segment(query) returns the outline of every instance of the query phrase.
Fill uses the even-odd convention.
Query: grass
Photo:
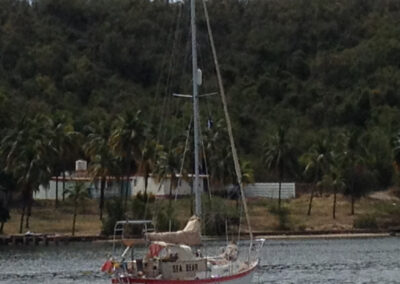
[[[400,205],[388,200],[378,200],[367,197],[356,202],[354,216],[349,213],[351,209],[349,200],[340,193],[337,197],[336,219],[332,219],[332,205],[333,195],[318,196],[314,198],[311,216],[307,215],[309,195],[305,194],[295,199],[281,202],[288,212],[288,217],[289,230],[300,231],[325,230],[349,230],[354,228],[354,224],[365,219],[376,220],[376,226],[383,229],[400,225]],[[54,201],[36,201],[32,210],[31,225],[29,230],[33,232],[71,234],[73,205],[67,202],[61,202],[58,208],[54,208]],[[277,200],[260,199],[248,200],[252,227],[255,232],[277,231],[281,230],[279,214],[270,209],[277,205]],[[77,218],[76,235],[100,235],[102,225],[98,216],[98,202],[90,199],[81,207]],[[191,200],[188,198],[172,201],[181,229],[184,225],[191,214]],[[15,209],[11,211],[11,219],[4,225],[4,234],[13,234],[18,233],[20,216],[20,211]],[[168,200],[156,200],[154,208],[160,208],[168,202]],[[234,200],[223,200],[229,208],[236,208]],[[242,222],[245,223],[245,219],[242,215]],[[244,223],[242,229],[246,228]]]
[[[32,215],[30,219],[30,229],[23,229],[23,233],[29,230],[32,232],[43,233],[50,233],[71,234],[72,226],[73,205],[68,202],[61,203],[59,207],[55,209],[54,201],[36,201],[34,206],[32,209]],[[92,200],[84,202],[86,203],[79,209],[76,224],[76,235],[97,235],[101,230],[101,223],[98,215],[96,202]],[[19,232],[20,210],[15,209],[11,211],[11,219],[4,225],[4,234],[16,234]]]

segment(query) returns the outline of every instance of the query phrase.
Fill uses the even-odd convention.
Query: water
[[[317,240],[273,240],[267,241],[262,253],[263,257],[261,263],[254,280],[255,283],[392,283],[400,283],[400,238],[392,238]],[[101,273],[99,268],[105,260],[107,255],[112,249],[110,244],[90,243],[71,243],[67,245],[40,247],[21,247],[0,247],[0,283],[26,284],[30,283],[50,283],[54,284],[75,283],[99,284],[110,283],[108,276]],[[211,248],[215,250],[224,243],[211,243]],[[143,252],[143,248],[138,248],[137,253]]]
[[[400,238],[391,238],[357,239],[306,240],[274,241],[267,241],[263,253],[263,259],[255,280],[261,283],[373,283],[400,283]]]

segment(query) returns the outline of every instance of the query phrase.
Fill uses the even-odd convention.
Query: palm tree
[[[0,204],[0,234],[3,234],[3,231],[4,225],[10,218],[9,210],[2,204]]]
[[[245,185],[254,183],[254,170],[249,161],[244,160],[241,164],[242,180],[243,184]]]
[[[171,149],[167,152],[161,152],[156,164],[155,169],[155,174],[158,180],[161,182],[169,177],[170,179],[169,195],[170,203],[172,199],[172,190],[177,187],[178,177],[179,172],[180,174],[181,163],[182,147],[178,146]]]
[[[222,187],[227,184],[236,182],[233,160],[232,155],[230,148],[225,145],[229,145],[228,135],[226,131],[226,127],[224,125],[224,121],[220,120],[211,128],[205,130],[203,140],[208,167],[208,173],[211,177],[211,180],[214,186],[218,186]]]
[[[342,154],[342,160],[344,172],[345,189],[344,194],[350,196],[351,208],[351,215],[354,215],[355,211],[355,202],[369,191],[373,186],[375,182],[374,173],[368,167],[367,162],[368,158],[368,153],[362,140],[356,131],[345,135],[345,149]]]
[[[278,171],[279,183],[278,200],[278,204],[279,210],[281,205],[281,183],[283,182],[285,174],[292,166],[294,162],[294,154],[293,156],[294,148],[288,138],[287,140],[286,130],[280,127],[274,135],[270,136],[268,140],[264,144],[264,160],[266,165],[269,170],[273,168]]]
[[[124,165],[122,168],[125,168],[126,185],[125,194],[125,209],[127,205],[129,181],[131,175],[136,166],[136,162],[140,161],[143,147],[145,141],[147,128],[141,119],[141,113],[139,111],[135,113],[128,112],[123,116],[119,116],[115,123],[114,127],[109,140],[109,144],[114,153],[122,160]]]
[[[6,222],[10,219],[9,208],[8,203],[9,205],[9,198],[10,194],[16,190],[16,186],[14,178],[10,175],[6,174],[2,171],[0,171],[0,235],[1,233],[2,235],[5,222]]]
[[[82,182],[75,182],[75,183],[72,187],[72,188],[66,190],[67,195],[70,200],[72,200],[74,208],[73,213],[72,232],[72,236],[76,235],[75,234],[75,227],[77,214],[78,206],[85,201],[88,197],[88,193],[84,183]]]
[[[329,181],[330,185],[333,190],[333,198],[332,215],[333,219],[336,219],[336,209],[337,193],[345,188],[346,184],[345,183],[344,174],[343,176],[345,164],[344,166],[345,151],[344,150],[346,146],[346,135],[342,134],[336,142],[334,146],[334,151],[331,152],[331,163],[328,172],[327,176],[329,177]]]
[[[332,177],[332,182],[334,197],[333,199],[332,214],[334,220],[336,217],[336,208],[337,192],[344,188],[345,187],[345,183],[343,178],[339,169],[336,169],[333,174]]]
[[[54,123],[53,136],[51,143],[53,148],[56,149],[56,158],[54,162],[54,166],[56,179],[56,195],[55,206],[58,207],[58,178],[61,171],[63,178],[63,183],[62,198],[64,201],[65,182],[65,178],[66,162],[74,157],[78,147],[80,138],[80,133],[76,132],[70,122],[68,122],[64,115]]]
[[[333,163],[330,167],[327,174],[325,174],[322,180],[323,185],[328,187],[332,189],[333,191],[333,196],[332,215],[333,219],[336,219],[336,209],[337,193],[345,187],[345,181],[342,174],[342,170],[341,166],[336,162],[340,161],[338,160],[335,161],[334,157]]]
[[[8,202],[7,189],[6,189],[2,186],[0,186],[0,234],[4,234],[3,233],[4,224],[10,219],[9,209],[7,205]]]
[[[103,217],[104,203],[105,188],[106,182],[107,177],[112,175],[117,172],[116,159],[111,150],[108,144],[110,133],[110,129],[108,125],[103,121],[96,125],[94,124],[88,126],[86,130],[88,131],[88,138],[87,142],[82,146],[86,154],[90,159],[89,168],[89,172],[95,182],[98,179],[100,179],[100,189],[99,212],[99,217],[101,221]]]
[[[159,158],[156,164],[154,173],[160,185],[164,182],[163,181],[169,178],[170,179],[169,190],[169,197],[168,206],[166,210],[166,216],[169,222],[169,229],[175,228],[176,224],[174,216],[174,209],[172,205],[172,191],[177,187],[179,178],[178,175],[180,173],[181,165],[181,159],[184,149],[179,145],[166,152],[164,151],[160,153]]]
[[[151,140],[146,143],[146,144],[143,149],[143,151],[141,155],[141,160],[139,166],[139,172],[143,174],[144,178],[145,186],[144,191],[144,195],[147,196],[148,179],[149,179],[151,173],[156,169],[156,165],[159,158],[161,156],[165,155],[165,153],[162,145],[158,144],[155,140]]]
[[[312,204],[314,196],[314,192],[316,187],[321,187],[323,182],[323,178],[328,168],[331,158],[331,152],[328,144],[326,140],[322,139],[316,144],[312,145],[309,152],[300,157],[300,162],[305,166],[304,174],[312,176],[313,183],[311,189],[311,191],[307,215],[311,215]]]
[[[20,225],[20,234],[22,230],[25,214],[27,215],[25,227],[29,229],[29,219],[31,215],[33,200],[33,192],[39,189],[39,185],[47,186],[51,176],[52,170],[50,166],[55,157],[55,150],[51,144],[52,130],[53,123],[51,119],[45,116],[38,115],[31,119],[27,119],[23,118],[15,129],[10,131],[3,139],[1,145],[1,153],[5,158],[5,172],[12,175],[15,179],[22,198],[22,211]]]
[[[400,168],[400,131],[395,137],[393,141],[393,156],[395,164],[398,169]]]

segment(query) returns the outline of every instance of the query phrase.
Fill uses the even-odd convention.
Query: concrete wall
[[[251,198],[269,198],[278,199],[279,191],[279,183],[255,183],[253,184],[246,185],[244,189],[246,197]],[[169,196],[170,184],[170,180],[167,179],[160,183],[154,178],[149,178],[147,192],[153,194],[157,197],[161,198]],[[91,198],[100,198],[100,181],[95,185],[90,179],[80,178],[78,179],[66,180],[65,188],[70,188],[78,180],[85,183],[88,193]],[[122,191],[128,190],[128,196],[134,196],[140,192],[144,193],[144,188],[145,182],[144,177],[136,176],[131,178],[128,187],[124,186]],[[39,191],[34,193],[34,199],[48,199],[53,200],[55,199],[56,185],[56,180],[51,180],[48,188],[41,187]],[[106,181],[105,198],[110,198],[120,196],[121,192],[121,183],[114,179]],[[172,196],[187,196],[192,194],[191,184],[185,180],[180,180],[177,188],[172,190]],[[281,183],[281,199],[288,199],[295,198],[296,194],[296,190],[295,183]],[[62,197],[62,183],[61,178],[58,182],[58,196],[60,200]],[[203,191],[202,180],[199,187],[201,191]]]
[[[253,184],[249,184],[244,187],[244,191],[247,198],[257,198],[259,197],[266,198],[279,199],[279,183],[255,183]],[[281,199],[288,199],[295,198],[296,194],[295,183],[281,183]]]
[[[158,182],[155,178],[149,178],[148,182],[147,191],[149,193],[151,193],[158,197],[164,197],[169,196],[170,192],[170,179],[166,179],[162,181]],[[191,184],[187,181],[182,179],[178,182],[178,186],[174,189],[172,189],[172,196],[183,196],[192,194],[192,189]],[[133,183],[133,192],[135,196],[140,191],[143,193],[145,189],[145,181],[144,177],[136,176],[133,180],[132,185]],[[202,192],[203,190],[202,183],[201,181],[199,187]]]

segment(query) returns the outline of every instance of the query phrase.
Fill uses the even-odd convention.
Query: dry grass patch
[[[37,233],[52,233],[71,234],[72,228],[72,216],[73,208],[71,204],[67,202],[61,202],[59,207],[55,209],[53,201],[36,201],[34,206],[32,209],[32,215],[30,219],[30,228],[28,229],[23,228],[23,232],[29,231]],[[76,235],[98,235],[101,230],[101,222],[100,222],[97,210],[97,202],[93,200],[89,200],[79,209],[76,224]],[[15,209],[11,211],[11,219],[6,223],[4,228],[5,234],[18,234],[21,210]]]
[[[289,211],[288,219],[289,229],[297,231],[312,230],[344,230],[353,229],[354,222],[367,217],[376,218],[378,228],[386,228],[400,225],[400,203],[390,200],[365,197],[355,203],[355,216],[350,215],[351,208],[349,199],[341,194],[337,194],[336,220],[332,218],[333,195],[326,195],[314,197],[311,216],[307,215],[309,195],[305,194],[295,199],[287,201],[282,201],[282,205]],[[56,233],[71,234],[73,206],[68,202],[60,202],[59,208],[54,209],[54,201],[36,201],[32,211],[30,231],[40,233]],[[278,204],[277,200],[261,199],[254,199],[248,201],[252,227],[255,232],[277,231],[280,225],[279,214],[271,213]],[[94,200],[89,200],[80,208],[76,225],[77,235],[96,235],[100,233],[102,225],[98,216],[98,202]],[[172,201],[176,216],[180,224],[180,228],[183,228],[191,214],[192,199],[188,198]],[[11,220],[4,226],[5,234],[15,234],[19,231],[20,210],[13,209],[11,213]],[[219,199],[217,203],[229,210],[238,210],[235,200]],[[155,201],[153,209],[164,208],[169,201],[165,199]],[[242,230],[246,230],[246,221],[242,214]]]

